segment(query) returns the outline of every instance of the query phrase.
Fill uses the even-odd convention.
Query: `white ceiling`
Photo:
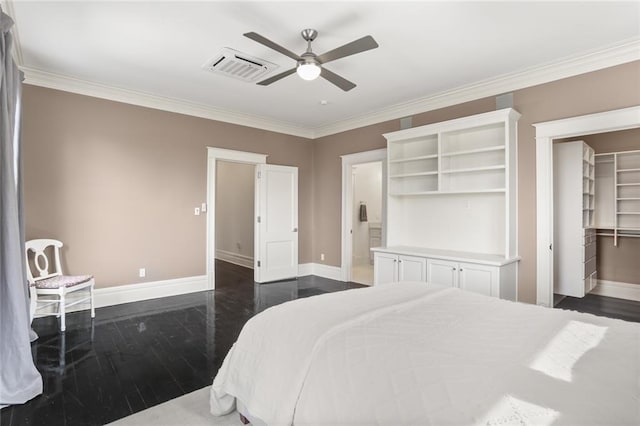
[[[180,1],[96,2],[14,1],[4,6],[15,17],[20,50],[19,56],[28,77],[42,71],[63,79],[68,77],[105,87],[145,93],[201,107],[300,129],[325,129],[353,117],[363,120],[396,105],[406,105],[417,99],[426,99],[508,75],[514,75],[571,58],[607,51],[622,45],[640,46],[640,2],[402,2],[184,2]],[[327,68],[356,83],[358,87],[346,93],[321,78],[308,83],[293,75],[266,87],[202,71],[201,66],[226,46],[278,64],[277,74],[295,65],[292,60],[242,36],[244,32],[254,31],[297,53],[302,53],[306,46],[299,33],[303,28],[316,28],[320,33],[312,47],[319,54],[366,35],[373,35],[380,48],[326,64]]]

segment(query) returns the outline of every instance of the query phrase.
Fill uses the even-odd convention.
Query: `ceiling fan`
[[[313,80],[320,76],[347,92],[352,89],[357,85],[326,69],[323,65],[329,62],[379,47],[377,43],[371,36],[366,36],[320,55],[316,55],[312,50],[311,43],[317,37],[318,33],[315,29],[306,29],[301,32],[302,37],[308,43],[306,52],[300,55],[298,55],[268,39],[254,32],[244,33],[245,36],[263,45],[281,53],[293,59],[297,62],[297,66],[293,68],[259,82],[257,84],[265,86],[273,83],[296,72],[303,80]]]

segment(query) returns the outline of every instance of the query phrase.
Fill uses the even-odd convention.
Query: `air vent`
[[[256,82],[266,75],[279,67],[278,65],[229,48],[223,48],[222,52],[204,64],[203,69],[240,80],[248,82]]]

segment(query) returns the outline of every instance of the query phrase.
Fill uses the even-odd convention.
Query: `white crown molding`
[[[305,127],[234,111],[152,94],[133,90],[125,89],[79,79],[72,77],[47,72],[27,67],[20,67],[25,75],[24,83],[93,97],[115,101],[150,108],[198,117],[286,134],[308,138],[313,138],[313,131]]]
[[[582,74],[634,61],[640,60],[640,39],[634,38],[607,48],[537,66],[523,71],[511,73],[430,96],[419,98],[353,117],[323,126],[313,128],[252,115],[132,90],[124,89],[25,67],[21,67],[25,74],[25,83],[100,98],[146,107],[230,123],[312,139],[318,138],[366,126],[501,94]],[[16,52],[20,52],[19,44],[16,37]]]
[[[523,71],[511,73],[429,96],[401,103],[385,108],[324,126],[315,128],[313,134],[314,139],[382,122],[401,118],[487,97],[493,96],[586,73],[634,61],[640,60],[640,39],[635,38],[607,48],[537,66]]]

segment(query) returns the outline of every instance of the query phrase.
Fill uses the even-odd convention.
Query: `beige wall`
[[[70,273],[95,273],[99,287],[139,282],[137,268],[147,267],[149,281],[205,274],[205,216],[193,216],[193,208],[206,200],[206,147],[211,146],[269,154],[268,163],[299,166],[300,261],[340,266],[341,167],[340,156],[385,147],[383,133],[399,130],[399,120],[388,121],[311,141],[307,139],[25,85],[23,131],[25,151],[27,238],[47,236],[64,240],[67,245],[66,256]],[[519,207],[520,300],[535,302],[535,144],[533,123],[621,108],[640,104],[640,61],[513,92],[515,107],[522,115],[518,131]],[[417,126],[494,110],[496,100],[491,97],[413,116],[413,125]],[[325,253],[325,262],[320,261],[320,253]]]
[[[519,253],[522,259],[519,265],[519,300],[535,303],[536,285],[536,236],[535,169],[535,133],[533,123],[611,110],[640,104],[640,61],[619,66],[520,90],[514,92],[514,106],[522,115],[518,125],[518,157],[519,179],[518,191]],[[328,136],[314,142],[315,197],[313,262],[320,262],[320,253],[326,253],[325,264],[340,266],[340,214],[341,208],[340,155],[385,147],[385,142],[381,134],[399,129],[399,119]],[[489,111],[495,110],[495,99],[491,97],[413,116],[413,125],[417,126]]]
[[[216,202],[215,206],[216,228],[216,256],[221,251],[241,255],[252,260],[254,256],[254,223],[253,219],[255,215],[254,209],[255,189],[255,165],[250,164],[222,161],[218,161],[216,167]]]
[[[62,240],[65,244],[64,255],[67,271],[73,274],[90,273],[95,275],[97,286],[101,287],[200,275],[205,275],[206,215],[194,216],[194,208],[206,201],[207,146],[268,154],[268,163],[299,167],[299,193],[300,263],[311,262],[312,153],[312,142],[307,139],[53,90],[25,85],[23,101],[23,125],[26,228],[27,239],[48,237]],[[147,268],[147,278],[138,278],[139,267]]]
[[[636,150],[640,150],[640,128],[632,129],[584,136],[579,138],[574,138],[571,140],[582,140],[595,150],[595,154],[602,153]]]

